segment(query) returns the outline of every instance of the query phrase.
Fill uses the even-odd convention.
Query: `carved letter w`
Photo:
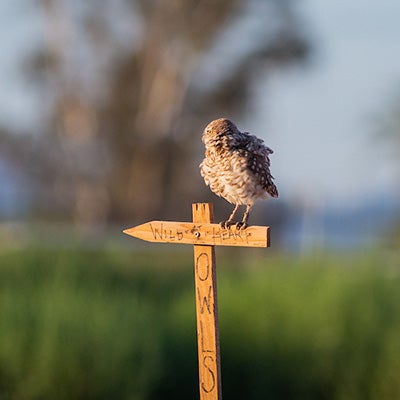
[[[198,287],[197,289],[198,299],[200,306],[200,311],[202,315],[204,312],[204,304],[207,308],[208,312],[208,314],[211,314],[211,292],[212,288],[210,284],[207,296],[203,296],[203,299],[201,299],[200,289]]]

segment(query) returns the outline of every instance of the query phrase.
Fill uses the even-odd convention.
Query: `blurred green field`
[[[192,251],[188,247],[180,253],[157,252],[151,253],[109,250],[2,250],[0,254],[0,399],[198,399]],[[279,256],[268,251],[258,252],[244,250],[224,253],[217,251],[223,394],[225,399],[306,399],[341,400],[400,399],[400,259],[395,255],[370,252],[358,256],[321,254],[311,257]]]

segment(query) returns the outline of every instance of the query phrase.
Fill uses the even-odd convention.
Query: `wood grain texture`
[[[224,229],[218,224],[209,223],[200,221],[186,222],[152,221],[123,231],[124,233],[146,241],[169,243],[214,245],[223,246],[258,247],[269,247],[270,243],[270,229],[266,226],[250,226],[243,230],[239,230],[232,226],[230,229]],[[200,206],[198,212],[204,212],[205,218],[207,214]]]
[[[252,226],[239,230],[232,226],[228,229],[224,229],[218,224],[213,224],[213,208],[211,203],[196,203],[192,205],[193,222],[152,221],[123,231],[124,233],[149,242],[156,242],[194,245],[194,262],[198,352],[200,400],[222,400],[221,381],[217,289],[215,250],[215,246],[266,247],[270,247],[270,228],[265,226]]]
[[[213,245],[194,245],[195,281],[196,309],[198,347],[199,379],[200,400],[222,400],[221,387],[220,356],[218,318],[217,292],[215,250]],[[193,223],[211,223],[213,220],[213,213],[212,204],[197,203],[192,205]]]

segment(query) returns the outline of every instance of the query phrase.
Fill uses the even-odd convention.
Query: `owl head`
[[[202,139],[206,145],[217,140],[222,140],[227,137],[229,137],[240,132],[236,126],[233,122],[228,119],[224,118],[220,118],[210,122],[205,128],[203,132]]]

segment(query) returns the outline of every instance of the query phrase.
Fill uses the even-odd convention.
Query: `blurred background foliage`
[[[281,131],[268,137],[268,141],[283,142],[273,158],[281,199],[256,207],[250,223],[271,225],[272,249],[217,249],[223,394],[230,399],[384,400],[400,398],[400,276],[398,179],[385,191],[375,184],[390,158],[399,167],[400,105],[398,90],[365,117],[367,144],[358,143],[349,154],[350,136],[341,146],[329,133],[329,126],[343,123],[336,110],[319,127],[317,111],[306,107],[314,92],[320,92],[317,101],[329,110],[331,92],[349,83],[329,79],[324,91],[306,81],[305,90],[292,82],[293,71],[306,76],[317,55],[327,45],[309,25],[296,0],[117,0],[104,2],[69,0],[6,1],[0,4],[1,27],[7,31],[6,4],[12,4],[25,30],[30,23],[39,36],[11,46],[19,53],[17,75],[23,97],[6,91],[7,76],[0,83],[0,399],[198,399],[197,365],[192,248],[143,244],[122,235],[121,229],[153,219],[190,220],[190,203],[214,201],[218,219],[227,213],[227,205],[208,191],[197,170],[204,150],[199,136],[209,120],[226,115],[263,138],[277,97],[271,97],[277,77],[290,86],[295,105],[283,101],[284,121],[294,133],[288,140]],[[351,52],[344,58],[353,60],[356,70],[344,71],[352,82],[361,74],[372,81],[375,56],[367,66]],[[332,174],[321,173],[329,195],[345,193],[334,206],[326,201],[311,175],[332,165]],[[353,202],[349,188],[358,183],[345,178],[356,170],[373,184],[357,194],[363,201]],[[363,4],[352,23],[359,38],[368,32],[368,11]],[[333,15],[338,36],[346,26],[344,17],[355,14],[350,2],[343,14]],[[296,112],[308,111],[314,124],[297,129]],[[16,105],[17,118],[5,118],[8,103]],[[343,109],[349,108],[350,93],[339,92]],[[384,31],[379,15],[372,15],[380,33]],[[302,175],[302,165],[311,163],[310,176]],[[312,10],[324,22],[324,6]],[[382,61],[395,71],[395,59]],[[285,183],[283,164],[292,180]],[[367,167],[358,163],[366,153]],[[264,119],[251,122],[258,112]],[[343,168],[344,153],[349,161]]]
[[[41,94],[44,108],[41,124],[20,135],[5,131],[1,134],[3,155],[21,163],[20,167],[30,172],[29,179],[34,185],[36,198],[34,204],[37,215],[71,220],[81,224],[152,218],[156,215],[180,217],[187,206],[205,188],[199,179],[198,166],[201,159],[201,133],[207,121],[221,116],[245,113],[251,92],[259,74],[304,59],[310,50],[290,1],[269,0],[259,7],[255,1],[217,0],[130,1],[107,2],[101,7],[95,2],[43,0],[36,2],[42,11],[43,41],[28,55],[24,67]],[[245,43],[240,49],[235,44],[239,34]]]
[[[198,398],[197,368],[192,253],[109,251],[78,249],[66,251],[29,249],[24,253],[9,251],[0,253],[0,314],[0,394],[4,399],[179,399]],[[400,277],[397,266],[400,258],[389,258],[383,263],[381,253],[367,252],[363,257],[339,259],[337,254],[299,258],[280,255],[259,259],[249,257],[251,250],[243,250],[240,255],[223,254],[219,261],[219,301],[223,388],[224,397],[234,399],[392,399],[400,397],[400,382],[398,378],[400,354]]]

